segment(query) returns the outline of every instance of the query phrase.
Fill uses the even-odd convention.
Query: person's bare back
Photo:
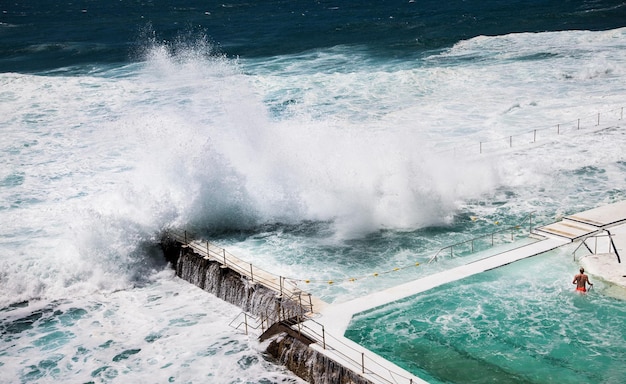
[[[580,291],[585,292],[587,291],[586,286],[588,283],[590,287],[594,285],[589,281],[588,277],[584,272],[584,268],[580,267],[580,273],[575,276],[573,281],[572,283],[577,285],[576,291]]]

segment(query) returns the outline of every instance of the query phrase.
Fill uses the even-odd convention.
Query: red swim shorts
[[[586,292],[586,288],[584,287],[578,287],[577,286],[576,291]]]

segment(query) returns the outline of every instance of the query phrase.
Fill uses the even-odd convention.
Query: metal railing
[[[277,323],[288,321],[299,324],[312,318],[310,317],[303,307],[285,306],[279,306],[279,308],[273,310],[268,308],[263,315],[254,315],[246,312],[242,312],[228,324],[230,326],[238,330],[244,327],[244,331],[247,336],[249,329],[260,330],[259,336],[267,330],[273,325]]]
[[[310,320],[303,324],[298,325],[306,331],[306,335],[315,340],[325,350],[327,350],[340,357],[346,362],[351,363],[349,368],[364,375],[368,375],[376,377],[380,381],[390,383],[403,383],[414,384],[413,378],[404,375],[389,369],[378,362],[373,352],[368,353],[365,348],[357,349],[352,346],[345,343],[341,338],[337,338],[325,331],[324,326],[315,320]],[[340,344],[343,348],[337,349]],[[313,326],[318,328],[314,330]]]
[[[584,256],[577,258],[580,260],[585,257],[590,255],[605,254],[615,254],[617,259],[618,263],[621,263],[621,259],[614,242],[612,237],[613,235],[606,229],[603,230],[607,233],[605,234],[596,234],[588,236],[580,240],[579,244],[572,253],[574,262],[576,259],[576,252],[583,246],[589,252]],[[607,241],[601,241],[600,239],[604,240],[605,237]],[[602,251],[606,250],[606,252]]]
[[[233,319],[229,324],[229,326],[239,331],[243,325],[245,335],[248,335],[250,329],[258,330],[260,329],[262,334],[269,326],[265,327],[263,322],[261,318],[247,313],[248,312],[241,312],[238,316]],[[240,319],[243,317],[243,320]]]
[[[440,152],[453,152],[455,155],[460,154],[472,155],[470,154],[482,154],[488,151],[494,151],[508,149],[515,147],[533,144],[541,140],[553,139],[565,133],[578,131],[591,128],[598,127],[602,124],[607,124],[623,120],[624,116],[624,107],[620,107],[608,111],[600,112],[582,117],[571,121],[534,129],[528,131],[500,137],[488,140],[480,140],[475,148],[473,145],[465,145],[461,148],[455,146],[450,149],[443,150]]]
[[[331,335],[325,330],[324,325],[312,319],[304,314],[302,314],[294,319],[295,324],[290,327],[299,334],[307,337],[326,350],[340,358],[343,361],[337,363],[349,363],[349,365],[341,364],[344,367],[362,375],[368,375],[376,377],[379,382],[398,384],[403,383],[414,384],[413,378],[393,371],[378,362],[373,352],[368,353],[367,348],[358,349],[345,343],[342,339]],[[255,316],[242,311],[229,325],[238,330],[244,329],[246,336],[250,329],[265,331],[272,325],[280,321],[288,320],[261,316]],[[336,348],[339,344],[343,348]]]
[[[305,313],[301,312],[291,317],[285,316],[284,312],[280,311],[271,311],[267,310],[265,315],[257,316],[244,311],[237,315],[229,324],[229,326],[237,330],[243,330],[246,335],[250,334],[250,330],[259,331],[261,332],[256,332],[256,336],[260,336],[273,325],[282,321],[284,321],[290,318],[297,318],[297,321],[304,321],[310,319]]]
[[[231,254],[224,249],[207,241],[196,240],[186,231],[178,231],[169,229],[164,235],[178,242],[184,247],[190,248],[196,253],[203,257],[220,263],[222,267],[230,269],[249,279],[251,283],[258,283],[274,291],[279,294],[281,298],[287,298],[297,303],[308,312],[313,312],[313,302],[310,293],[304,292],[294,283],[282,276],[277,275],[257,267],[250,263],[244,261]],[[308,298],[303,300],[303,296],[308,296]]]
[[[447,254],[451,257],[454,257],[455,253],[455,249],[463,248],[468,253],[474,253],[476,250],[476,244],[479,242],[488,246],[487,248],[494,246],[496,241],[496,235],[501,234],[510,233],[510,242],[514,241],[515,232],[519,232],[522,228],[521,224],[512,226],[491,232],[485,235],[480,236],[464,241],[440,248],[428,261],[429,264],[437,260],[440,255]],[[522,221],[523,223],[528,222],[528,234],[532,233],[532,219],[534,212],[530,212]]]

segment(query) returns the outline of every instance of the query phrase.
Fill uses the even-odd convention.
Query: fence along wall
[[[271,319],[280,320],[302,314],[307,309],[297,301],[264,284],[255,282],[231,267],[215,260],[202,253],[197,251],[196,247],[189,246],[190,243],[179,241],[178,236],[168,233],[162,236],[161,246],[167,259],[175,268],[177,276],[193,284],[225,301],[238,306],[244,310],[257,316]],[[282,293],[287,293],[284,289]]]
[[[546,126],[534,128],[527,131],[489,139],[476,140],[475,144],[470,144],[451,148],[440,151],[440,153],[451,153],[455,155],[474,155],[515,148],[531,145],[540,142],[544,142],[557,139],[562,135],[571,134],[585,130],[590,131],[608,127],[612,124],[617,124],[624,119],[624,106],[610,110],[582,117],[566,122],[560,123],[550,126]]]

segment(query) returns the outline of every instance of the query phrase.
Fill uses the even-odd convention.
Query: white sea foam
[[[550,202],[563,211],[562,196],[585,188],[566,173],[592,164],[602,170],[591,195],[619,186],[620,130],[601,131],[532,149],[509,155],[461,161],[440,148],[477,146],[478,142],[545,127],[619,107],[623,96],[624,29],[605,32],[569,32],[482,37],[463,42],[408,69],[406,64],[346,64],[346,52],[337,53],[343,70],[331,72],[332,58],[322,55],[325,71],[311,70],[295,57],[284,72],[279,65],[271,75],[253,75],[262,63],[233,61],[204,54],[210,47],[200,44],[173,50],[165,46],[152,46],[146,62],[111,71],[110,76],[56,77],[2,74],[3,115],[8,116],[1,179],[23,181],[3,188],[5,239],[11,238],[5,252],[25,261],[6,263],[6,279],[13,280],[30,262],[33,269],[54,270],[67,263],[78,266],[78,275],[92,275],[93,289],[118,289],[136,277],[130,272],[113,284],[110,276],[136,267],[137,259],[128,252],[164,226],[191,224],[198,228],[243,228],[267,222],[332,221],[338,238],[358,236],[383,228],[404,230],[449,223],[455,212],[501,188],[514,190],[517,198],[507,203],[520,211]],[[52,272],[48,281],[8,283],[25,298],[50,293],[50,286],[60,285],[59,292],[79,279],[72,272],[64,280]],[[278,104],[293,99],[288,112],[269,112],[263,101],[272,94]],[[579,199],[569,195],[565,201],[576,204]],[[45,254],[44,259],[30,259],[33,254]],[[485,214],[485,207],[471,206]]]
[[[303,383],[281,367],[266,361],[258,344],[253,338],[233,329],[229,324],[241,310],[192,285],[180,280],[173,280],[170,272],[161,276],[160,282],[145,288],[67,300],[51,304],[32,301],[28,307],[17,308],[2,315],[6,325],[10,325],[3,337],[9,338],[14,342],[3,345],[3,382],[95,381],[104,383],[121,381],[142,382],[194,381],[203,380],[210,382],[270,382]],[[28,315],[33,325],[19,332],[20,327],[26,327]]]

